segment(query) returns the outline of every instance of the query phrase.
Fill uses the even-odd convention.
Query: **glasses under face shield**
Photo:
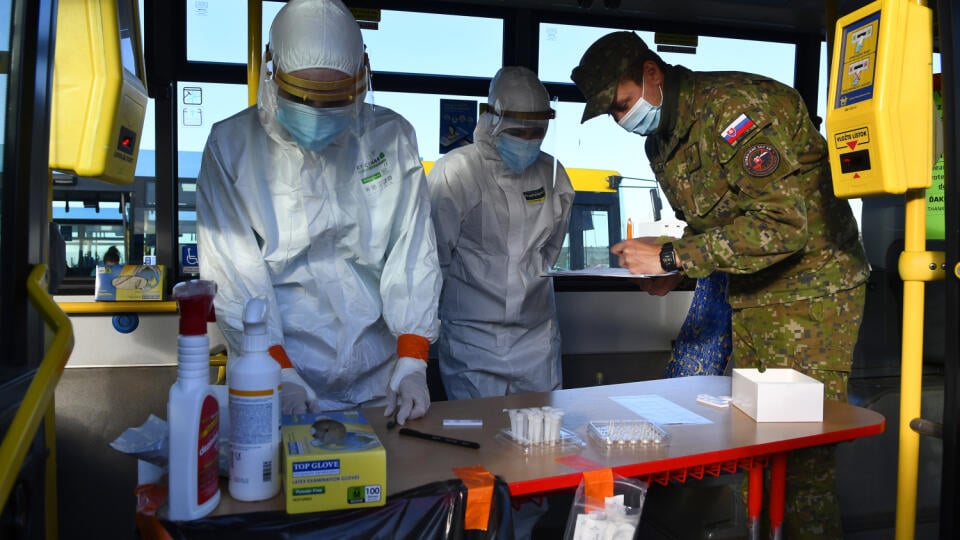
[[[273,79],[280,90],[291,98],[305,104],[318,108],[344,106],[354,103],[358,96],[363,96],[368,87],[369,59],[364,53],[364,60],[359,70],[355,75],[332,81],[317,81],[303,78],[277,70],[273,74]],[[268,45],[265,55],[265,62],[272,62],[272,54]]]

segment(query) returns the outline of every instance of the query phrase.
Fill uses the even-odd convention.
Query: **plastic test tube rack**
[[[670,435],[658,425],[644,419],[633,419],[629,420],[616,420],[590,421],[588,428],[588,435],[598,444],[606,448],[621,447],[656,446],[668,446],[670,441]]]
[[[541,407],[502,410],[509,416],[510,429],[501,429],[501,434],[508,440],[525,450],[536,448],[543,449],[553,449],[571,445],[580,446],[585,445],[576,435],[562,427],[562,420],[564,413],[561,409],[547,406]]]

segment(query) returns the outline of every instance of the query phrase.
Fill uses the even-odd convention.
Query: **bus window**
[[[180,81],[177,86],[177,95],[179,112],[177,129],[178,135],[178,235],[175,253],[180,271],[179,279],[199,277],[199,262],[197,250],[196,223],[196,180],[199,173],[203,149],[213,124],[245,109],[248,104],[247,86],[238,84],[186,82]]]
[[[501,66],[503,55],[503,20],[499,19],[467,16],[383,10],[381,21],[376,30],[364,29],[362,33],[373,71],[414,74],[440,74],[441,75],[491,78]],[[376,89],[376,76],[373,83]]]
[[[443,14],[382,10],[380,22],[375,29],[364,28],[362,32],[374,72],[390,72],[412,74],[441,74],[449,76],[490,77],[499,69],[502,59],[503,19]],[[212,0],[204,2],[187,1],[187,61],[244,64],[247,60],[246,9],[237,9],[234,2],[222,0]],[[262,14],[262,43],[268,42],[270,25],[284,3],[264,0]],[[415,28],[430,29],[424,32],[410,31]]]
[[[90,292],[97,264],[103,264],[103,256],[110,247],[115,247],[120,251],[122,263],[130,258],[127,247],[130,202],[133,197],[133,185],[109,185],[93,180],[58,173],[54,175],[53,219],[65,244],[65,278],[58,292],[62,294],[72,292]]]
[[[414,127],[416,134],[421,160],[434,161],[440,157],[440,99],[468,100],[486,103],[486,96],[474,96],[389,92],[374,90],[373,101],[378,105],[387,107],[404,116]]]
[[[616,221],[616,202],[612,196],[608,204],[598,201],[595,194],[577,193],[571,211],[568,232],[554,269],[561,270],[576,270],[595,267],[616,267],[616,261],[609,252],[609,247],[612,243],[610,224]]]
[[[183,0],[186,5],[187,55],[187,62],[201,62],[247,64],[247,14],[245,2],[241,4],[231,0],[211,0],[203,1]],[[262,33],[264,44],[268,40],[270,22],[285,3],[266,0],[262,2]]]

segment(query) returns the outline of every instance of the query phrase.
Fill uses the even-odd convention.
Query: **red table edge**
[[[778,441],[751,446],[648,462],[612,467],[614,473],[627,478],[647,478],[664,486],[672,480],[682,482],[689,476],[700,480],[704,472],[716,476],[723,472],[734,472],[738,469],[749,469],[757,465],[765,466],[769,456],[802,448],[849,441],[860,438],[881,434],[885,428],[884,418],[878,424],[825,433],[784,441]],[[574,471],[569,474],[526,481],[508,482],[511,496],[536,495],[551,492],[575,490],[581,481],[583,471]]]

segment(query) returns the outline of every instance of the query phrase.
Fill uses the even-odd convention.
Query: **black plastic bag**
[[[224,539],[229,538],[233,540],[256,539],[315,540],[325,539],[392,540],[396,539],[477,540],[489,539],[510,540],[514,539],[509,488],[500,478],[496,478],[487,531],[463,530],[467,490],[461,481],[456,479],[428,484],[389,497],[383,507],[343,510],[291,515],[275,511],[212,517],[191,521],[177,522],[161,521],[172,538],[178,540]]]

